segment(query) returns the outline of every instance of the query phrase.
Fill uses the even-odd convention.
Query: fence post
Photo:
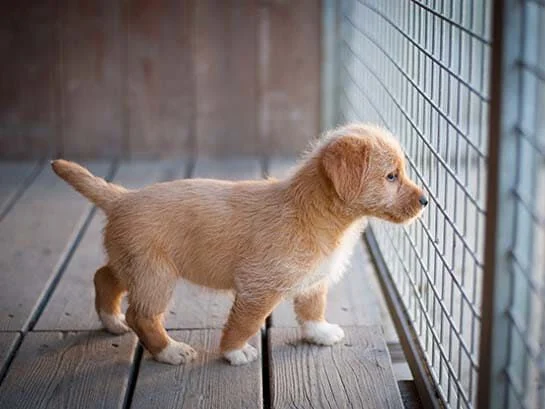
[[[337,125],[338,95],[337,90],[338,78],[338,71],[337,67],[338,57],[338,1],[334,0],[322,0],[321,51],[321,110],[320,131],[323,132]]]
[[[488,182],[485,256],[482,305],[482,318],[478,391],[478,409],[508,408],[508,379],[506,371],[515,353],[511,347],[511,327],[509,311],[520,306],[512,303],[515,289],[525,288],[516,282],[525,279],[519,274],[513,274],[513,264],[511,253],[515,232],[516,198],[513,191],[517,183],[518,146],[516,129],[519,121],[520,89],[520,52],[522,45],[521,38],[523,27],[523,2],[516,0],[501,0],[494,2],[493,23],[491,92],[489,138]]]

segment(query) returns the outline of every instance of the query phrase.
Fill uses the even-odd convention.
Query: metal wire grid
[[[511,246],[508,252],[511,280],[509,306],[506,316],[508,323],[508,356],[505,371],[507,381],[506,408],[545,408],[545,1],[527,1],[522,3],[521,33],[514,33],[520,40],[518,67],[517,97],[518,101],[517,123],[511,135],[516,141],[516,166],[515,185],[511,188],[515,201],[512,217],[513,231]]]
[[[475,407],[480,325],[481,283],[483,267],[483,237],[485,217],[487,145],[488,78],[490,50],[490,1],[437,1],[425,2],[345,0],[341,8],[341,43],[339,92],[341,121],[362,120],[381,123],[397,135],[405,149],[409,175],[428,190],[431,201],[423,218],[409,227],[392,226],[374,221],[372,228],[391,275],[404,302],[443,400],[451,407]]]

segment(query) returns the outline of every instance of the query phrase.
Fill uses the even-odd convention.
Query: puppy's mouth
[[[386,210],[382,218],[386,219],[386,220],[394,223],[399,224],[409,225],[421,216],[423,212],[423,209],[418,209],[418,210],[410,213],[404,214],[400,214],[392,211]]]
[[[408,218],[402,222],[401,223],[401,224],[408,225],[412,224],[415,221],[423,214],[423,209],[421,209],[413,216]]]

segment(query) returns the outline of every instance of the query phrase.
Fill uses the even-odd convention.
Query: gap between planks
[[[43,160],[36,162],[25,162],[21,163],[17,162],[13,163],[9,162],[0,162],[0,171],[2,174],[2,180],[0,181],[2,193],[0,196],[0,222],[14,206],[18,200],[39,174],[44,164]]]

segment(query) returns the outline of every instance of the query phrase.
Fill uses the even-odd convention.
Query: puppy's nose
[[[426,206],[428,204],[428,200],[426,196],[422,195],[419,199],[419,201],[422,206]]]

